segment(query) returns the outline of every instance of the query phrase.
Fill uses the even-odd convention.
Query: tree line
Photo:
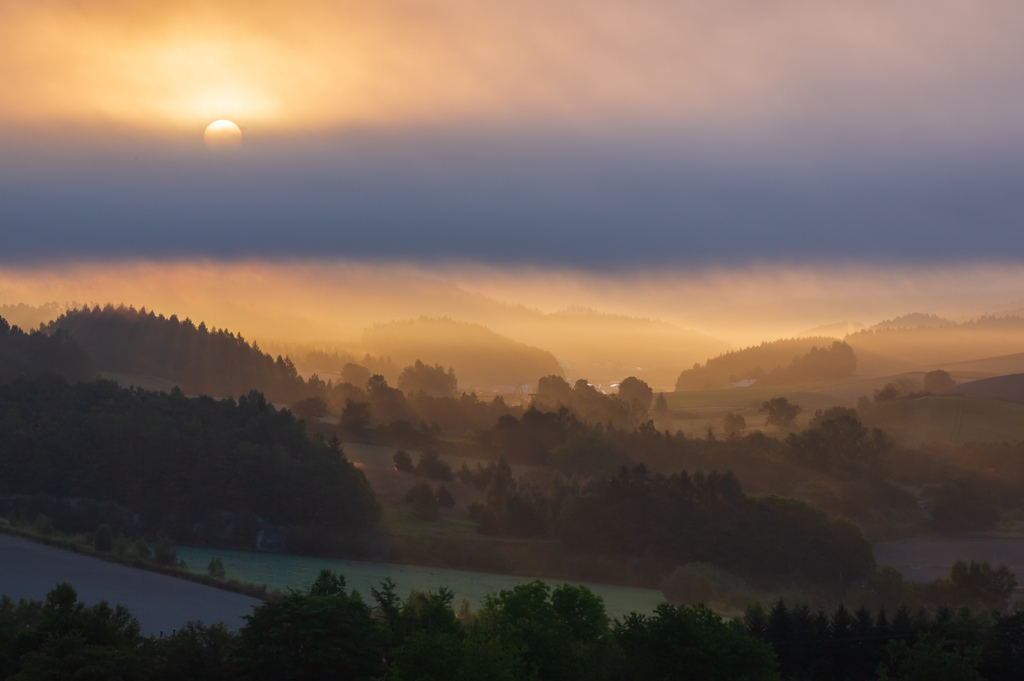
[[[46,333],[39,331],[26,332],[17,326],[11,326],[4,318],[0,316],[0,383],[8,382],[18,377],[33,376],[48,372],[54,373],[72,381],[88,379],[96,375],[90,356],[73,337],[65,331]]]
[[[548,680],[602,681],[662,678],[700,678],[712,681],[766,681],[779,678],[771,647],[748,633],[739,621],[726,621],[702,607],[661,605],[652,615],[631,615],[614,623],[607,617],[602,599],[583,587],[563,585],[553,589],[537,581],[487,596],[478,611],[453,607],[454,594],[447,588],[400,598],[390,579],[371,591],[369,601],[347,588],[343,576],[325,570],[307,590],[291,592],[256,608],[237,633],[217,624],[190,623],[167,638],[144,638],[131,614],[121,606],[83,605],[71,585],[59,584],[42,602],[2,600],[0,604],[0,676],[13,679],[78,678],[173,680],[388,679],[473,681],[487,677],[497,681]]]
[[[348,588],[342,575],[325,570],[307,590],[296,590],[256,607],[239,632],[230,631],[222,624],[189,623],[169,637],[142,637],[137,620],[123,606],[83,605],[71,584],[60,584],[41,602],[0,599],[0,677],[16,679],[61,678],[221,681],[236,679],[385,679],[474,681],[481,678],[514,681],[637,681],[646,680],[771,681],[785,678],[815,681],[910,680],[946,681],[1017,680],[1024,669],[1024,614],[943,608],[932,613],[900,607],[890,615],[883,609],[837,607],[828,612],[777,600],[768,609],[755,602],[741,619],[725,619],[704,607],[662,604],[648,615],[634,613],[613,621],[607,616],[602,599],[583,586],[526,583],[486,596],[479,610],[453,606],[454,592],[442,586],[435,592],[412,592],[403,600],[389,579],[372,589],[368,599]]]

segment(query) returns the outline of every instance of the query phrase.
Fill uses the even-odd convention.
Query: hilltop
[[[851,376],[856,366],[856,358],[850,346],[833,338],[819,337],[782,339],[726,353],[710,359],[703,365],[695,364],[693,368],[681,372],[675,384],[676,391],[721,389],[740,382],[746,385],[752,381],[762,385],[773,385],[819,379],[837,379]]]

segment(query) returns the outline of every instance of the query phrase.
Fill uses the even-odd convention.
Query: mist
[[[821,335],[814,327],[839,323],[834,336],[917,310],[963,321],[985,314],[1004,315],[1024,311],[1020,267],[977,266],[881,268],[827,267],[637,271],[604,275],[570,269],[504,268],[450,262],[433,267],[412,263],[376,263],[311,259],[283,261],[102,261],[3,268],[0,274],[0,304],[126,304],[238,332],[266,347],[353,352],[384,352],[366,341],[366,330],[373,325],[425,317],[479,325],[514,342],[553,353],[569,377],[609,383],[635,373],[668,390],[681,370],[726,351],[780,338]],[[48,307],[44,316],[53,316],[58,308]]]

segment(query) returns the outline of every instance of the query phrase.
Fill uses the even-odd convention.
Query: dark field
[[[167,635],[191,620],[200,620],[207,624],[222,620],[230,629],[238,629],[244,624],[242,617],[249,614],[262,601],[238,594],[155,573],[116,564],[6,535],[0,536],[0,591],[16,600],[21,598],[41,600],[60,582],[70,582],[78,593],[80,601],[90,605],[105,600],[111,605],[122,604],[139,620],[143,634]]]

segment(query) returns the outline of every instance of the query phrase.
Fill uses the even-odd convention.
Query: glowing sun
[[[233,122],[226,120],[218,120],[209,124],[205,130],[204,135],[204,142],[207,148],[212,151],[234,151],[241,147],[242,141],[242,133],[239,127]]]

